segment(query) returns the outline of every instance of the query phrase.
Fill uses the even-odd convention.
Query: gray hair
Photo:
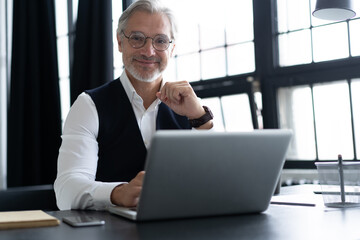
[[[122,14],[119,19],[118,24],[117,33],[120,37],[121,32],[124,31],[127,26],[128,21],[131,16],[136,12],[139,11],[144,11],[153,14],[157,13],[164,14],[167,16],[170,22],[171,26],[171,39],[176,39],[177,31],[177,26],[174,14],[173,14],[172,10],[167,7],[163,6],[160,1],[156,0],[138,0],[131,4]]]

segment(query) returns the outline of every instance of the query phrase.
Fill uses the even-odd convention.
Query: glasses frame
[[[139,49],[143,47],[144,46],[145,46],[147,39],[151,39],[152,41],[152,45],[155,50],[160,51],[166,51],[170,46],[172,42],[173,44],[173,40],[171,40],[165,35],[169,40],[168,43],[169,43],[166,49],[160,50],[155,47],[154,40],[157,36],[161,36],[164,34],[158,34],[154,37],[153,38],[145,35],[145,34],[141,32],[136,32],[139,33],[140,33],[144,35],[145,39],[142,45],[138,47],[133,46],[130,42],[130,38],[133,33],[131,33],[128,37],[125,33],[123,29],[121,32],[126,38],[127,38],[130,45],[135,49]]]

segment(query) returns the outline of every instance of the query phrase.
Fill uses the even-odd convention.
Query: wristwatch
[[[204,110],[205,110],[205,114],[199,118],[195,119],[189,119],[189,121],[191,125],[193,128],[197,128],[204,124],[213,119],[213,115],[211,111],[207,106],[203,106]]]

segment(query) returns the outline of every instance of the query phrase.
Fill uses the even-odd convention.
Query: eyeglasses
[[[138,49],[144,46],[148,38],[152,39],[152,45],[155,49],[159,51],[163,51],[167,50],[172,42],[172,40],[170,41],[167,35],[161,34],[156,35],[154,38],[149,37],[145,36],[142,32],[132,32],[128,37],[122,30],[123,35],[127,38],[129,43],[133,48]]]

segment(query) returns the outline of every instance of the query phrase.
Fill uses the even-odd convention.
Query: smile
[[[156,57],[151,57],[147,58],[149,57],[140,56],[136,56],[132,59],[135,61],[141,64],[146,65],[151,65],[158,64],[160,63],[160,59]]]
[[[156,64],[159,62],[152,61],[148,61],[144,60],[134,59],[136,61],[142,64],[147,65],[151,65]]]

